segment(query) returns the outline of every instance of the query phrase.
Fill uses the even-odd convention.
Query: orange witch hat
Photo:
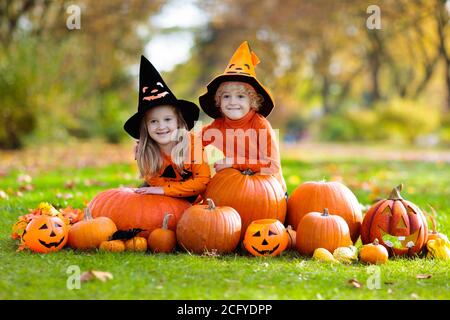
[[[207,86],[207,92],[199,97],[200,106],[207,115],[213,118],[217,118],[222,117],[220,110],[216,107],[215,100],[215,93],[222,82],[233,81],[244,82],[250,84],[255,90],[259,94],[264,98],[264,100],[258,112],[265,117],[268,116],[274,107],[274,103],[271,93],[257,80],[256,76],[255,67],[260,61],[256,54],[251,50],[247,41],[244,41],[234,53],[225,70],[224,73],[214,78]]]

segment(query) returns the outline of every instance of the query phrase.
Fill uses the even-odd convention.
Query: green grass
[[[99,191],[121,185],[135,186],[139,181],[129,178],[136,176],[136,169],[128,164],[105,166],[101,168],[60,169],[38,174],[33,177],[34,191],[24,191],[21,197],[12,194],[19,188],[18,177],[20,170],[12,170],[0,179],[0,189],[10,194],[8,199],[0,199],[0,299],[274,299],[449,299],[450,262],[418,258],[412,259],[406,258],[390,259],[388,263],[379,267],[380,289],[371,289],[368,282],[374,275],[368,267],[359,263],[352,265],[335,265],[317,262],[293,252],[285,252],[281,257],[267,258],[258,258],[239,253],[219,257],[190,255],[183,252],[169,254],[82,252],[65,249],[58,252],[44,255],[32,253],[28,251],[16,252],[17,245],[10,237],[11,227],[18,216],[37,206],[40,201],[47,201],[58,207],[70,205],[80,208]],[[437,218],[440,231],[450,235],[450,165],[432,162],[376,162],[368,160],[340,160],[313,162],[290,159],[283,162],[283,171],[290,193],[300,181],[340,179],[352,189],[362,204],[369,205],[377,196],[384,197],[391,188],[401,182],[406,186],[403,196],[425,209],[431,204],[439,213]],[[110,272],[114,278],[105,282],[97,280],[82,283],[80,289],[69,290],[67,286],[68,276],[67,270],[70,265],[79,266],[81,271],[96,270]],[[102,181],[102,185],[84,184],[88,179]],[[70,180],[76,181],[73,189],[68,189],[63,186]],[[348,282],[352,279],[358,280],[362,287],[357,288]],[[418,274],[432,275],[426,279],[417,279]],[[63,198],[68,192],[72,197]]]

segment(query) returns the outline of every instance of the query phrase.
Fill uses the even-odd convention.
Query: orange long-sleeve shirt
[[[202,143],[205,146],[212,144],[223,152],[226,158],[231,158],[233,162],[232,167],[242,171],[248,169],[256,173],[267,174],[271,174],[276,177],[285,191],[287,190],[285,182],[282,173],[278,143],[274,132],[268,120],[254,110],[250,110],[249,114],[238,120],[231,120],[225,117],[216,119],[209,125],[205,126],[201,131]]]
[[[191,154],[191,158],[187,163],[185,162],[184,167],[185,173],[181,175],[176,168],[172,161],[170,156],[164,154],[162,169],[156,177],[144,177],[147,184],[151,186],[156,186],[163,187],[164,195],[183,198],[196,196],[204,192],[211,177],[210,169],[205,157],[195,157]],[[204,150],[203,148],[202,148],[202,155]]]

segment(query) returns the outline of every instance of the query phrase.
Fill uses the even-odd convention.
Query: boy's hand
[[[138,188],[133,192],[140,194],[151,194],[160,195],[164,195],[164,189],[161,187],[141,187],[143,188]]]

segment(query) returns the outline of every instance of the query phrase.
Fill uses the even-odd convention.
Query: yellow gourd
[[[327,249],[323,248],[318,248],[314,250],[313,257],[315,260],[322,261],[332,262],[339,263],[339,261],[335,259],[331,253]]]
[[[435,258],[445,260],[449,260],[450,258],[450,242],[447,241],[441,238],[436,238],[438,239],[429,240],[427,243],[428,254],[427,257]]]
[[[341,262],[350,264],[353,262],[358,260],[357,252],[357,248],[353,246],[349,246],[351,247],[339,247],[335,249],[333,253],[333,257],[337,260]]]

